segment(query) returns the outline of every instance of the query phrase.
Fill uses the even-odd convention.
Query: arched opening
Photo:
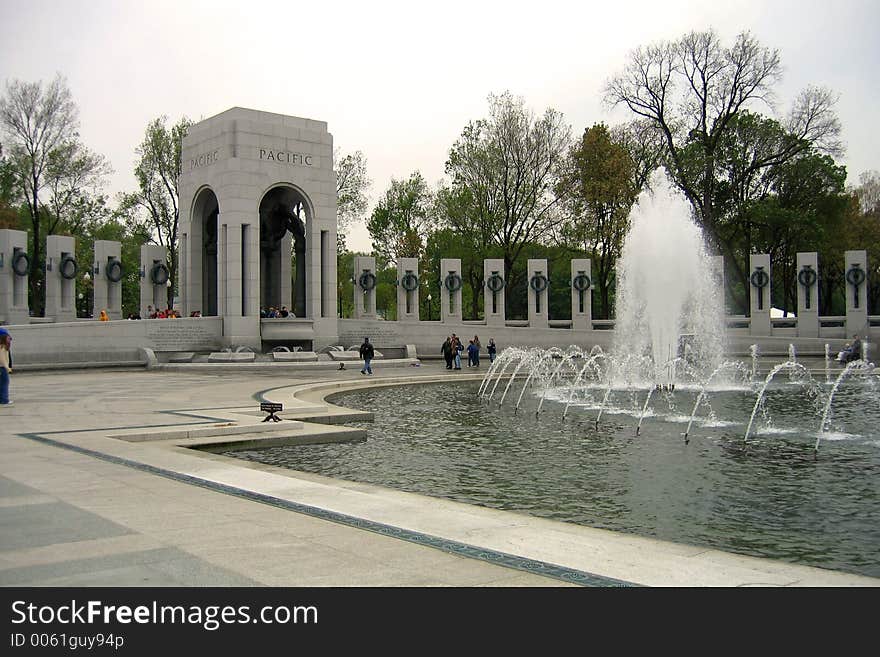
[[[217,198],[212,190],[206,188],[198,194],[194,207],[192,223],[200,228],[201,240],[202,282],[201,315],[206,316],[216,316],[218,312],[218,225],[219,208]]]
[[[304,194],[292,187],[276,187],[268,191],[260,203],[260,307],[265,309],[286,307],[298,317],[307,317],[306,256],[307,252],[306,225],[308,220],[309,204]],[[290,277],[292,256],[295,274]],[[289,288],[287,282],[292,278],[292,284]]]

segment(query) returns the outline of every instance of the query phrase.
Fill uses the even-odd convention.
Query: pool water
[[[375,412],[375,422],[357,424],[368,431],[367,441],[229,452],[228,455],[277,466],[579,524],[762,557],[880,577],[880,417],[875,388],[855,381],[837,392],[830,432],[824,433],[818,454],[814,449],[820,423],[815,402],[805,398],[800,387],[782,383],[768,389],[766,408],[747,443],[742,440],[756,397],[754,389],[716,391],[710,396],[711,416],[704,407],[686,445],[682,436],[696,397],[695,389],[658,394],[649,406],[638,437],[635,431],[647,391],[617,391],[610,396],[597,429],[597,401],[573,405],[563,419],[567,391],[549,391],[538,418],[535,413],[543,391],[528,390],[516,415],[510,397],[500,409],[496,397],[490,405],[479,399],[477,381],[375,388],[334,394],[333,404]]]

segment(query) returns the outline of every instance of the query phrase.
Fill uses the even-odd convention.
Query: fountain
[[[500,352],[480,383],[459,381],[395,389],[381,388],[341,393],[333,402],[372,411],[377,417],[367,441],[351,446],[282,447],[251,456],[262,462],[569,522],[743,553],[880,576],[876,545],[880,508],[876,482],[880,472],[876,379],[869,366],[855,363],[844,369],[831,386],[831,361],[826,354],[824,383],[809,370],[810,360],[790,345],[786,359],[761,376],[757,343],[741,361],[723,358],[723,311],[704,248],[686,204],[656,182],[657,194],[640,198],[621,261],[615,336],[610,349],[509,347]],[[817,463],[819,440],[829,440],[827,462]],[[432,412],[438,398],[444,400],[440,412]],[[702,439],[689,441],[699,429]]]
[[[686,355],[688,364],[704,372],[712,372],[722,360],[724,328],[722,303],[716,282],[710,274],[712,267],[700,230],[692,220],[690,207],[680,195],[674,192],[662,173],[656,172],[650,180],[654,193],[643,192],[631,215],[631,227],[625,241],[618,269],[615,338],[612,354],[616,362],[636,367],[637,371],[617,370],[619,376],[651,385],[675,384],[676,368],[669,366],[679,356]],[[644,368],[638,368],[632,357],[647,356]]]
[[[801,411],[811,408],[822,417],[816,447],[827,430],[834,397],[841,384],[855,372],[870,372],[870,368],[863,360],[848,366],[832,384],[830,346],[826,345],[824,371],[827,394],[799,358],[794,342],[788,346],[788,360],[773,366],[763,380],[759,380],[759,345],[750,345],[750,363],[723,359],[725,334],[719,286],[710,274],[712,267],[698,227],[693,223],[689,206],[658,172],[651,180],[653,193],[643,193],[632,213],[631,224],[618,266],[617,315],[613,344],[608,353],[595,346],[588,354],[581,348],[508,348],[501,353],[484,377],[479,390],[480,399],[491,401],[504,379],[499,407],[516,385],[522,384],[513,411],[518,415],[524,404],[527,390],[534,390],[538,402],[534,414],[539,417],[549,401],[563,404],[562,419],[568,418],[571,407],[597,410],[593,425],[597,432],[604,414],[628,414],[636,418],[635,436],[642,436],[646,419],[687,423],[682,436],[688,445],[694,426],[743,425],[742,442],[746,445],[757,432],[775,431],[767,401],[771,392],[798,397]],[[751,412],[743,411],[727,417],[718,417],[711,398],[731,394],[748,397]],[[693,408],[688,416],[651,409],[660,403],[658,392],[665,392],[671,410],[676,389]],[[780,372],[787,372],[788,383],[775,381]]]

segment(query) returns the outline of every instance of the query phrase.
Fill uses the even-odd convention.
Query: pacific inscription
[[[275,151],[271,149],[261,148],[259,152],[259,159],[262,160],[281,162],[296,165],[313,166],[313,156],[309,154],[305,154],[287,151]]]

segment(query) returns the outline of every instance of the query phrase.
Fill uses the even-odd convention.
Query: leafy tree
[[[106,204],[106,197],[100,193],[106,177],[112,173],[112,169],[106,159],[101,155],[93,152],[78,142],[71,142],[62,145],[50,154],[46,177],[46,185],[49,195],[46,205],[48,210],[46,234],[58,234],[59,228],[64,228],[74,235],[79,234],[81,228],[87,219],[96,215]]]
[[[566,204],[568,219],[561,227],[561,242],[590,255],[593,279],[597,288],[602,318],[610,318],[610,291],[614,276],[616,262],[620,255],[629,226],[629,214],[639,191],[636,186],[639,180],[634,160],[625,144],[613,138],[611,132],[602,122],[584,131],[583,136],[570,152],[571,162],[560,184],[566,188]]]
[[[731,47],[724,47],[715,31],[691,32],[676,41],[641,47],[632,52],[624,70],[606,84],[605,99],[611,105],[623,104],[652,125],[665,141],[665,163],[675,182],[693,206],[700,224],[729,262],[739,263],[733,244],[724,239],[719,227],[718,187],[725,179],[719,169],[721,149],[738,116],[752,104],[771,101],[775,85],[781,76],[781,64],[778,51],[765,48],[748,33],[740,33]],[[761,171],[784,163],[813,148],[832,155],[840,151],[840,125],[833,108],[836,99],[829,90],[812,87],[799,94],[783,127],[784,138],[767,141],[759,156],[742,167],[738,173],[747,179]],[[747,271],[736,265],[735,272],[744,289]],[[725,180],[733,189],[745,184],[741,177]]]
[[[830,157],[813,153],[793,160],[774,168],[767,193],[750,203],[748,223],[753,226],[756,250],[770,255],[777,293],[774,298],[784,311],[796,309],[797,285],[796,254],[801,251],[821,251],[824,245],[839,239],[843,225],[854,208],[851,196],[844,191],[846,173],[844,167],[836,165]]]
[[[424,251],[424,237],[433,226],[432,209],[432,194],[426,182],[417,170],[406,180],[392,179],[389,187],[374,209],[367,225],[368,231],[372,239],[373,250],[377,257],[386,261],[396,261],[402,257],[420,257]]]
[[[4,155],[2,142],[0,145],[0,229],[5,228],[18,229],[20,217],[16,205],[16,198],[14,186],[14,172],[10,160]]]
[[[525,108],[524,100],[506,92],[500,96],[489,95],[489,118],[469,122],[451,149],[445,166],[460,205],[457,212],[447,217],[452,227],[460,233],[478,236],[486,243],[498,246],[505,261],[505,275],[509,278],[513,265],[527,242],[543,240],[550,234],[559,209],[558,182],[562,174],[570,138],[570,129],[559,112],[548,108],[540,118]]]
[[[76,208],[88,203],[91,194],[95,192],[110,169],[103,157],[90,152],[78,142],[78,112],[64,78],[59,75],[45,87],[42,82],[29,83],[16,80],[7,83],[5,96],[0,101],[0,123],[8,149],[6,174],[10,175],[17,198],[25,205],[30,219],[30,234],[33,255],[29,280],[32,305],[38,314],[42,314],[43,302],[41,290],[43,286],[44,236],[53,232],[64,218],[72,221]]]
[[[461,260],[461,275],[465,285],[462,294],[462,312],[465,319],[482,319],[484,259],[501,256],[499,249],[491,244],[491,236],[484,231],[485,224],[467,220],[467,214],[472,206],[469,189],[464,187],[452,187],[441,183],[435,196],[435,210],[439,229],[430,235],[426,251],[430,270],[431,292],[439,303],[443,274],[440,270],[441,258],[457,258]]]
[[[152,241],[166,248],[168,255],[168,264],[172,285],[168,292],[168,305],[171,306],[177,279],[179,212],[179,195],[178,182],[181,171],[182,140],[193,122],[184,117],[170,127],[166,125],[168,117],[164,115],[148,123],[143,141],[136,150],[139,160],[135,169],[135,176],[138,182],[138,191],[122,195],[120,199],[120,212],[131,220],[148,226]]]
[[[367,210],[368,200],[366,192],[373,183],[367,175],[367,162],[362,152],[358,151],[342,156],[338,148],[334,154],[336,167],[337,222],[338,232],[337,249],[340,254],[345,250],[345,234],[353,222],[361,218]]]
[[[747,305],[748,254],[758,251],[770,254],[774,271],[780,275],[777,286],[783,294],[774,295],[785,309],[794,307],[796,297],[795,276],[795,255],[797,250],[817,250],[826,232],[832,229],[849,201],[844,194],[845,170],[834,163],[833,159],[808,144],[803,144],[800,153],[766,166],[756,166],[755,163],[764,162],[797,138],[776,120],[746,110],[731,119],[730,128],[719,142],[716,159],[719,178],[715,187],[716,237],[726,248],[725,265],[739,284],[733,297],[734,304],[744,311]]]

